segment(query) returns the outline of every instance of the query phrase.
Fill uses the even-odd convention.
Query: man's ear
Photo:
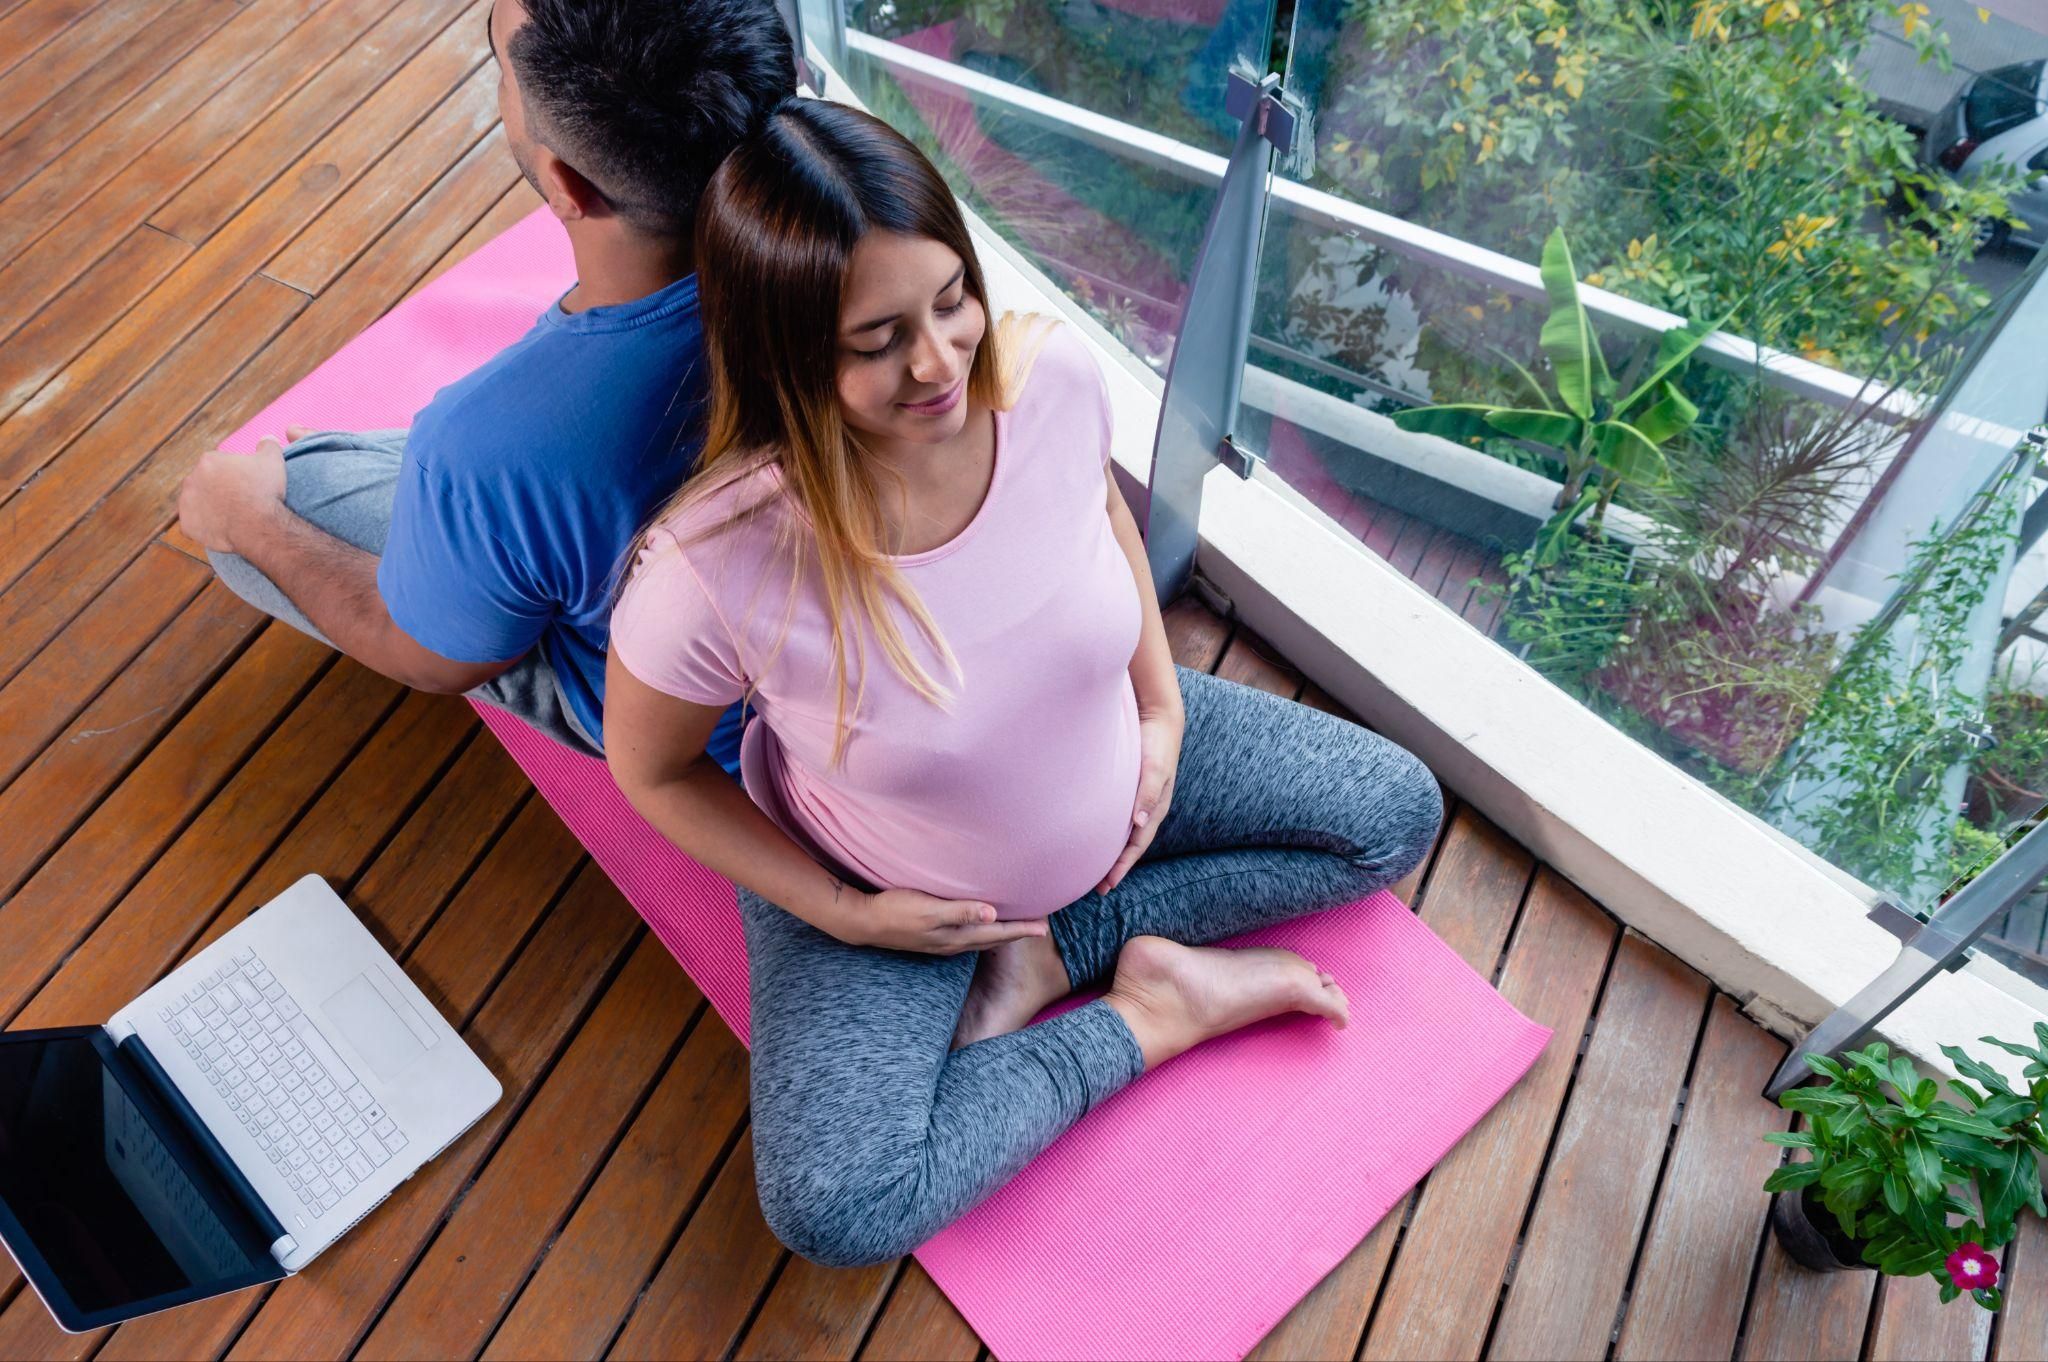
[[[536,145],[535,172],[545,198],[554,214],[562,221],[610,216],[612,210],[602,195],[588,179],[544,145]]]

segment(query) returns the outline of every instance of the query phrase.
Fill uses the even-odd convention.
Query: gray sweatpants
[[[408,431],[396,429],[365,432],[319,432],[285,447],[287,506],[296,514],[331,535],[369,553],[381,555],[389,533],[396,489]],[[602,747],[577,720],[542,649],[535,647],[505,672],[467,693],[470,698],[509,712],[564,745],[589,755],[603,756]],[[263,612],[331,646],[330,642],[282,591],[250,563],[236,555],[208,553],[216,574],[237,595]]]
[[[761,1207],[776,1236],[802,1256],[834,1267],[874,1263],[906,1254],[992,1193],[1080,1117],[1142,1072],[1138,1044],[1117,1012],[1100,999],[1024,1030],[948,1050],[976,966],[974,954],[946,957],[847,946],[743,887],[739,897],[751,967],[753,1136]],[[1091,892],[1049,918],[1054,941],[1077,988],[1107,982],[1123,943],[1147,933],[1197,945],[1346,903],[1400,879],[1421,862],[1434,840],[1444,807],[1437,783],[1419,759],[1387,740],[1326,712],[1204,673],[1177,668],[1187,721],[1172,803],[1143,857],[1107,895]]]

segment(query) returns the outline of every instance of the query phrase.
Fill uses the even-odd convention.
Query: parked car
[[[1923,163],[1964,178],[1995,162],[2023,166],[2036,173],[2048,171],[2048,60],[2035,60],[1986,71],[1969,80],[1933,120],[1922,143]],[[2002,220],[1988,220],[1979,227],[1978,248],[1994,247],[2009,239],[2036,248],[2048,243],[2048,173],[2039,173],[2009,203],[2024,225],[2016,227]]]

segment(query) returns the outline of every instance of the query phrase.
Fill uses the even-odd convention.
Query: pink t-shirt
[[[757,714],[742,739],[742,777],[752,801],[802,846],[875,884],[992,903],[1003,918],[1046,916],[1092,890],[1128,841],[1140,768],[1138,717],[1129,671],[1143,618],[1133,570],[1114,534],[1105,503],[1111,420],[1106,385],[1085,343],[1065,324],[1054,326],[1011,409],[997,413],[993,481],[974,519],[945,545],[894,559],[961,665],[956,678],[899,603],[887,598],[907,647],[953,702],[944,710],[910,688],[867,632],[867,691],[851,720],[842,769],[828,771],[835,717],[831,628],[814,568],[808,563],[790,616],[788,552],[773,545],[778,519],[802,514],[780,491],[780,469],[772,464],[652,533],[612,619],[611,646],[631,673],[653,688],[696,704],[728,706],[753,679]],[[757,518],[680,547],[696,528],[765,499],[775,499]],[[852,712],[863,667],[849,631],[847,708]],[[771,659],[788,614],[788,637]]]

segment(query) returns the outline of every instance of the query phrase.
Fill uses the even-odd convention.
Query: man
[[[245,599],[391,678],[430,692],[466,694],[514,713],[570,748],[601,755],[607,624],[616,572],[638,529],[692,468],[704,385],[690,233],[699,193],[729,149],[795,85],[794,51],[771,0],[497,0],[488,16],[503,123],[515,162],[571,238],[578,281],[519,341],[436,395],[407,432],[290,434],[288,450],[265,438],[254,455],[208,452],[180,488],[180,523],[209,553],[218,576]],[[730,773],[737,773],[740,705],[715,730],[708,751]]]

